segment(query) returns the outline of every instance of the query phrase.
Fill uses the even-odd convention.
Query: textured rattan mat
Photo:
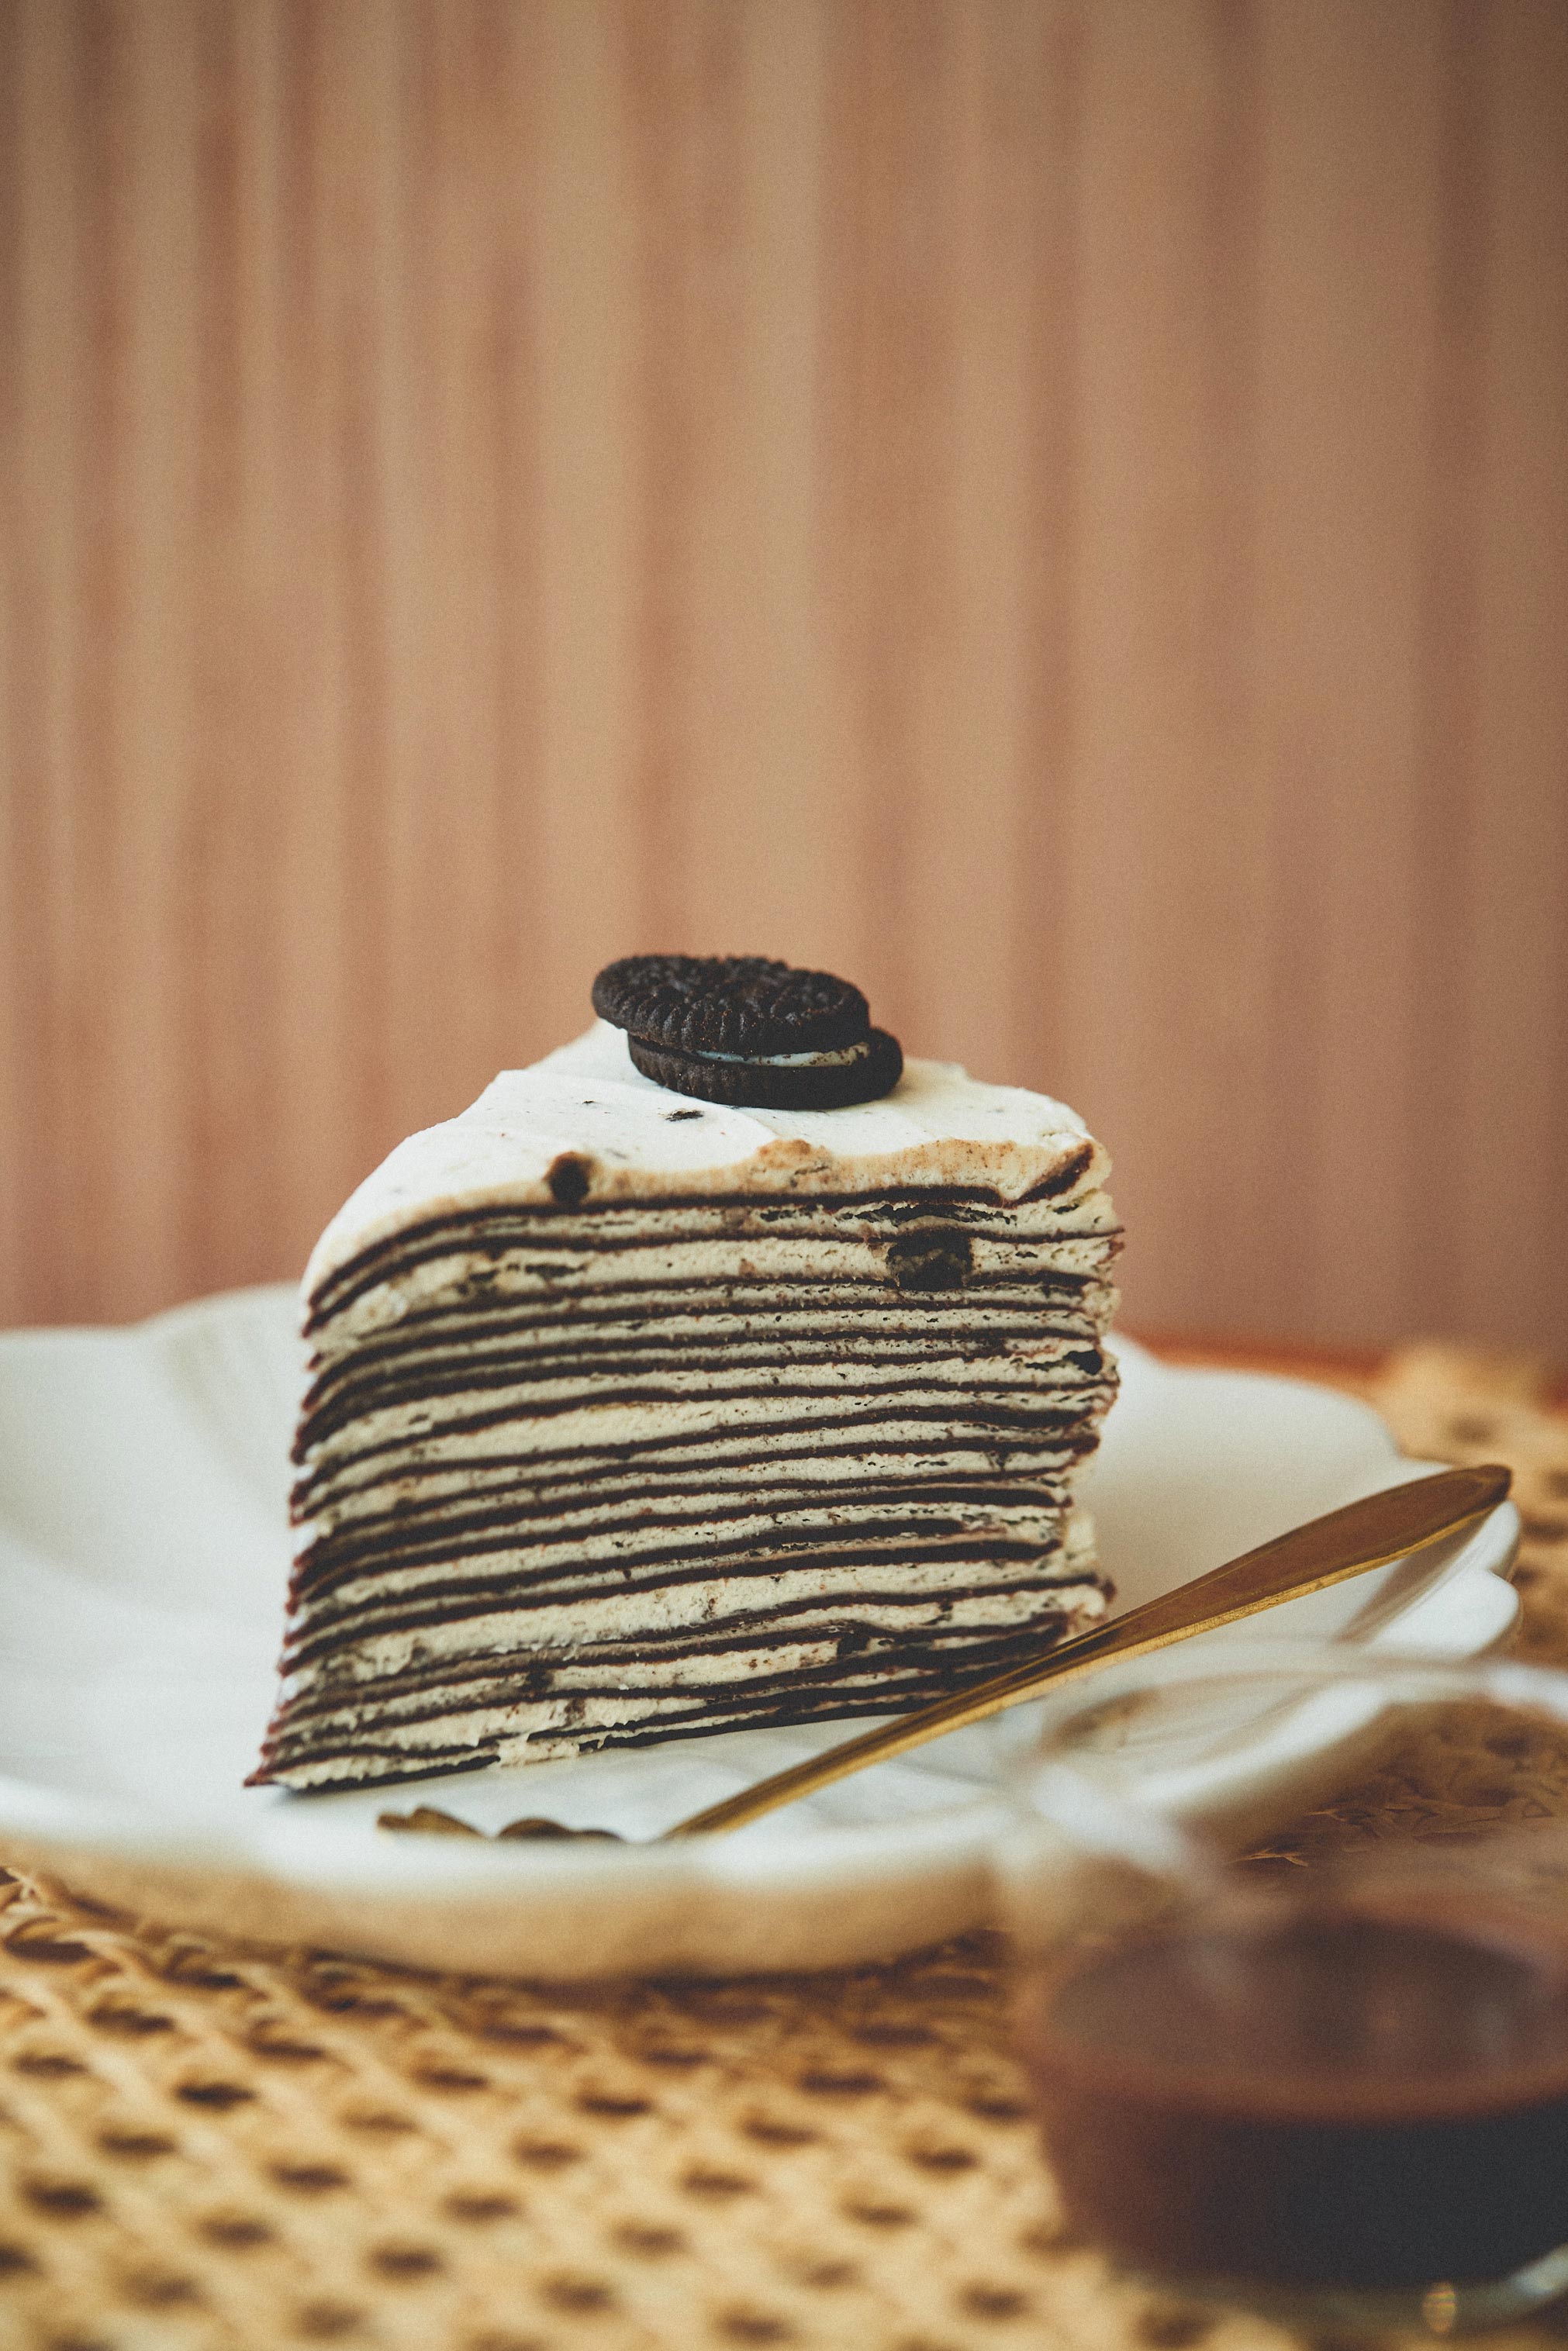
[[[645,1987],[588,1994],[403,1973],[308,1953],[264,1957],[89,1911],[56,1888],[0,1881],[0,2345],[35,2351],[182,2351],[328,2343],[468,2351],[730,2351],[736,2346],[853,2346],[853,2351],[1006,2351],[1039,2344],[1237,2350],[1289,2339],[1249,2319],[1215,2320],[1106,2281],[1095,2256],[1063,2234],[1008,2053],[1000,1952],[985,1938],[894,1968],[795,1983]],[[1375,1394],[1409,1450],[1457,1459],[1500,1456],[1515,1465],[1526,1522],[1524,1650],[1568,1662],[1568,1426],[1539,1411],[1517,1371],[1429,1352],[1399,1359]],[[1364,1833],[1395,1813],[1442,1831],[1470,1808],[1568,1811],[1568,1773],[1554,1756],[1448,1748],[1417,1758],[1300,1826],[1299,1843]]]

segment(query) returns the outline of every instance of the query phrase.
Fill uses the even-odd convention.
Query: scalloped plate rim
[[[210,1927],[232,1920],[253,1934],[269,1902],[312,1916],[341,1947],[413,1964],[479,1964],[511,1972],[623,1973],[630,1964],[728,1973],[756,1966],[817,1967],[884,1956],[934,1938],[913,1931],[922,1922],[946,1935],[990,1917],[988,1857],[999,1815],[995,1792],[977,1792],[879,1822],[815,1820],[760,1844],[739,1837],[665,1846],[559,1849],[366,1834],[365,1814],[319,1818],[300,1836],[298,1799],[245,1821],[213,1825],[158,1816],[131,1801],[81,1793],[0,1772],[0,1849],[112,1900],[144,1884],[152,1912]],[[1518,1515],[1505,1504],[1418,1576],[1409,1599],[1368,1633],[1373,1646],[1416,1646],[1454,1658],[1485,1654],[1507,1637],[1520,1604],[1506,1578],[1518,1540]],[[106,1329],[78,1325],[0,1332],[0,1364],[20,1351],[153,1347],[218,1332],[229,1317],[279,1312],[294,1292],[274,1284],[189,1301],[140,1323]],[[1187,1395],[1291,1392],[1307,1426],[1328,1391],[1267,1374],[1156,1366]],[[602,1942],[572,1965],[561,1934],[519,1935],[516,1912],[523,1894],[547,1910],[554,1899],[579,1936],[584,1909],[649,1911],[640,1943],[632,1918],[606,1918]],[[480,1773],[388,1790],[389,1802],[457,1801],[486,1776]],[[1380,1437],[1387,1457],[1375,1482],[1391,1485],[1435,1466],[1402,1461],[1371,1411],[1334,1395]],[[1354,1638],[1357,1616],[1376,1613],[1375,1598],[1330,1637]],[[677,1920],[670,1906],[695,1902],[707,1918]],[[748,1928],[737,1910],[762,1906]],[[1130,1360],[1151,1361],[1124,1341]]]

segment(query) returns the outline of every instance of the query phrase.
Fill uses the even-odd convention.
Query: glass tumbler
[[[1014,1771],[1000,1874],[1018,1959],[1016,2035],[1069,2220],[1124,2270],[1169,2291],[1344,2328],[1415,2324],[1437,2334],[1516,2318],[1568,2288],[1568,1675],[1503,1662],[1460,1666],[1367,1651],[1267,1647],[1229,1640],[1107,1672],[1048,1705],[1039,1736]]]

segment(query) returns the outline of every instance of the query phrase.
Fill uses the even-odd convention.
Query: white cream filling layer
[[[734,1054],[701,1050],[652,1048],[648,1050],[674,1050],[682,1051],[685,1057],[695,1061],[758,1067],[776,1068],[844,1066],[866,1060],[872,1050],[870,1040],[862,1040],[846,1048],[815,1052],[808,1051],[778,1055]]]
[[[529,1578],[573,1568],[612,1568],[625,1552],[652,1550],[654,1556],[625,1571],[626,1587],[612,1597],[569,1589],[552,1602],[539,1597],[504,1611],[527,1628],[530,1644],[546,1648],[588,1636],[612,1637],[660,1624],[674,1625],[738,1609],[775,1606],[801,1593],[846,1598],[880,1587],[935,1593],[989,1580],[1042,1585],[1040,1556],[1056,1541],[1061,1511],[1037,1506],[1010,1513],[902,1504],[898,1514],[910,1535],[899,1543],[882,1531],[859,1542],[862,1556],[851,1566],[792,1570],[773,1522],[765,1518],[665,1533],[660,1545],[633,1533],[487,1553],[472,1561],[383,1569],[347,1580],[321,1597],[336,1639],[353,1640],[355,1617],[382,1615],[428,1596],[439,1604],[455,1580],[499,1585],[516,1578],[521,1604]],[[700,1567],[717,1541],[727,1547],[749,1540],[772,1562],[745,1576],[725,1575],[707,1583],[666,1580],[672,1569]],[[922,1542],[978,1543],[998,1541],[1031,1545],[1034,1555],[1019,1561],[967,1559],[956,1563],[929,1553],[913,1565],[910,1554]],[[874,1545],[896,1553],[885,1568],[862,1556]],[[840,1538],[856,1533],[854,1512],[840,1513]],[[433,1627],[428,1636],[435,1653],[445,1644],[444,1628]],[[883,1524],[890,1514],[869,1506],[862,1515]],[[834,1528],[823,1525],[821,1548],[831,1549]],[[414,1631],[408,1639],[423,1643],[424,1631]]]
[[[933,1559],[920,1563],[918,1593],[911,1596],[911,1570],[906,1557],[833,1571],[819,1565],[773,1571],[762,1577],[729,1576],[683,1585],[527,1609],[500,1608],[457,1622],[361,1636],[323,1664],[308,1663],[291,1673],[290,1690],[358,1681],[440,1661],[509,1656],[708,1630],[719,1633],[764,1605],[778,1611],[786,1628],[792,1611],[827,1604],[841,1606],[854,1622],[868,1621],[880,1592],[902,1595],[901,1605],[887,1608],[881,1620],[891,1626],[928,1619],[963,1625],[967,1609],[986,1606],[995,1595],[963,1596],[977,1583],[1017,1586],[1016,1608],[1053,1616],[1061,1605],[1060,1592],[1083,1572],[1092,1551],[1092,1527],[1087,1514],[1077,1509],[1067,1518],[1047,1578],[1037,1561],[979,1563]],[[395,1572],[384,1579],[387,1606],[409,1594]],[[703,1667],[723,1677],[717,1660]]]
[[[758,1600],[757,1579],[739,1578],[648,1595],[636,1607],[615,1599],[577,1601],[553,1608],[498,1611],[490,1615],[360,1639],[333,1656],[329,1675],[315,1665],[299,1668],[292,1687],[366,1683],[438,1662],[463,1663],[558,1651],[557,1671],[576,1649],[687,1632],[695,1621],[718,1642],[755,1613]],[[789,1605],[813,1599],[831,1604],[856,1624],[879,1624],[891,1630],[939,1626],[946,1633],[983,1625],[1024,1622],[1058,1614],[1062,1582],[1045,1582],[1019,1563],[1015,1592],[960,1596],[986,1573],[974,1563],[922,1562],[920,1596],[878,1613],[874,1602],[878,1591],[908,1592],[910,1569],[906,1559],[883,1569],[863,1565],[829,1583],[818,1570],[768,1577],[766,1601],[786,1614],[756,1628],[766,1655],[789,1647]],[[734,1677],[727,1651],[692,1655],[687,1677],[695,1683],[722,1682]],[[998,1567],[986,1580],[1004,1583],[1007,1571]]]
[[[636,1218],[622,1247],[603,1248],[585,1230],[578,1247],[576,1226],[566,1227],[566,1248],[518,1243],[481,1255],[463,1241],[403,1264],[394,1260],[359,1293],[330,1313],[314,1338],[319,1358],[327,1363],[362,1340],[465,1291],[481,1291],[486,1305],[536,1303],[540,1309],[567,1308],[571,1298],[640,1287],[654,1303],[661,1290],[689,1298],[697,1279],[713,1284],[705,1296],[732,1312],[743,1298],[747,1314],[773,1308],[796,1314],[831,1303],[834,1282],[875,1286],[886,1301],[883,1312],[905,1310],[913,1322],[943,1301],[942,1292],[900,1293],[887,1280],[892,1233],[867,1239],[850,1229],[801,1238],[760,1232],[737,1237],[716,1232],[672,1238],[667,1220]],[[964,1226],[976,1271],[982,1277],[1011,1274],[1019,1287],[1058,1274],[1091,1277],[1108,1262],[1118,1237],[1113,1210],[1103,1192],[1095,1192],[1062,1211],[1047,1203],[1024,1204],[1011,1230]],[[736,1285],[737,1298],[723,1296],[726,1283]],[[965,1293],[989,1304],[985,1292]],[[920,1238],[907,1227],[901,1238]]]
[[[336,1533],[351,1533],[367,1516],[383,1520],[402,1501],[432,1512],[411,1528],[410,1541],[438,1538],[444,1506],[480,1507],[516,1489],[517,1469],[508,1466],[475,1468],[455,1460],[423,1479],[411,1476],[405,1461],[376,1480],[345,1487],[300,1526],[299,1554],[307,1557],[319,1541]],[[876,1506],[874,1495],[867,1498],[863,1457],[854,1452],[821,1458],[806,1450],[783,1464],[798,1473],[787,1493],[776,1485],[781,1466],[772,1447],[766,1464],[755,1471],[749,1456],[717,1472],[686,1472],[687,1484],[676,1488],[666,1507],[677,1509],[685,1493],[709,1493],[720,1506],[754,1494],[758,1509],[792,1509]],[[981,1482],[997,1472],[993,1454],[980,1446],[951,1444],[936,1452],[879,1456],[874,1475],[881,1483],[905,1487],[934,1479]],[[1009,1479],[1036,1489],[1043,1508],[1062,1508],[1077,1460],[1058,1445],[1049,1460],[1040,1448],[1014,1447],[1009,1462]],[[636,1503],[622,1502],[598,1510],[586,1500],[580,1507],[583,1530],[612,1521],[616,1510],[636,1510]],[[559,1518],[577,1514],[563,1499]],[[659,1472],[662,1487],[673,1475]]]

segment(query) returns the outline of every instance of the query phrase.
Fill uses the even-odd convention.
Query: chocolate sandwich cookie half
[[[598,974],[591,998],[600,1017],[626,1031],[631,1060],[644,1075],[668,1089],[727,1105],[790,1110],[831,1110],[877,1098],[892,1091],[903,1072],[903,1055],[896,1038],[871,1026],[868,1002],[858,988],[831,974],[801,969],[768,958],[651,956],[622,958]]]

